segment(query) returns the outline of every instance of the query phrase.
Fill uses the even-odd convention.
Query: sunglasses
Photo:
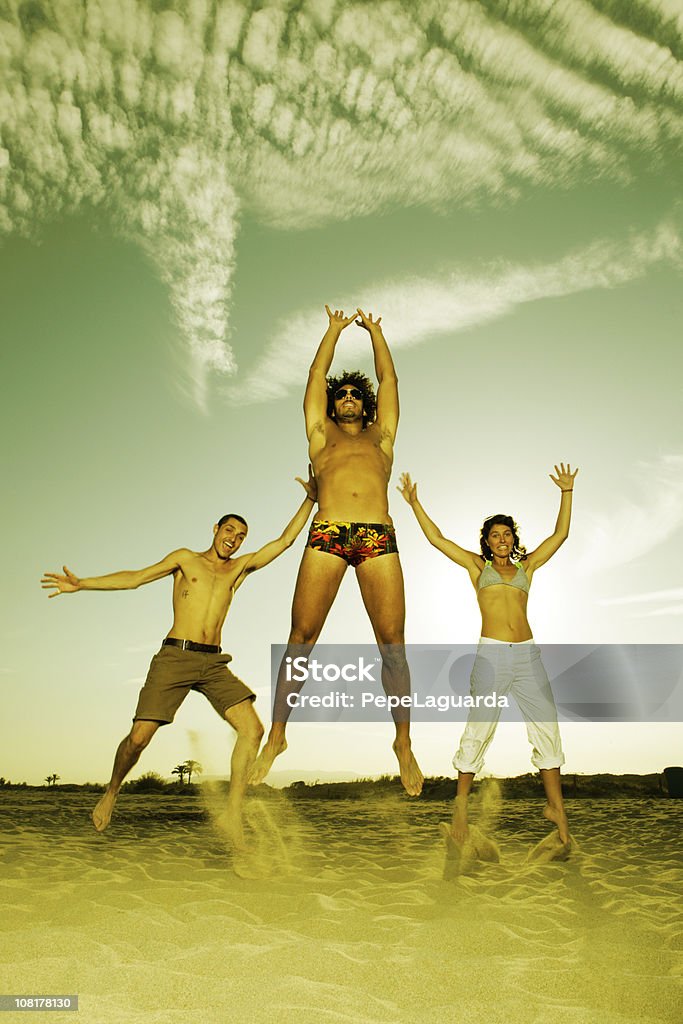
[[[337,390],[334,396],[335,401],[340,401],[345,399],[350,396],[352,398],[361,401],[363,400],[363,395],[361,391],[354,387],[348,388],[342,387]]]

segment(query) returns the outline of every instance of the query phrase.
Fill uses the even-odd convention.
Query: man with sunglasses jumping
[[[310,653],[319,636],[349,564],[354,570],[382,657],[382,683],[387,694],[401,697],[410,694],[410,676],[404,648],[405,601],[403,579],[393,524],[388,509],[388,485],[393,459],[393,446],[399,419],[398,385],[393,361],[380,324],[381,320],[360,310],[348,317],[325,306],[330,321],[311,366],[303,403],[310,458],[318,486],[319,511],[311,527],[300,568],[293,601],[288,653]],[[370,380],[359,372],[345,373],[339,378],[327,378],[340,333],[353,322],[370,334],[379,385],[376,398]],[[286,749],[285,729],[290,709],[287,697],[300,686],[287,681],[284,659],[278,677],[271,730],[250,774],[250,782],[259,783],[266,777],[275,758]],[[411,750],[407,707],[397,707],[394,713],[396,736],[393,746],[399,765],[401,781],[408,794],[419,795],[424,779]]]

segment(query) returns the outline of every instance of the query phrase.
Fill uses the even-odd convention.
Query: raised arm
[[[234,590],[238,588],[244,581],[246,576],[270,563],[291,546],[305,525],[317,500],[317,485],[312,473],[312,469],[309,464],[308,471],[308,481],[301,478],[295,478],[303,487],[306,492],[306,497],[297,511],[278,538],[267,543],[256,552],[242,556],[244,564],[236,581]]]
[[[327,304],[325,308],[329,319],[328,327],[321,341],[309,371],[308,380],[304,398],[304,412],[308,442],[313,442],[317,434],[324,442],[324,426],[327,414],[327,385],[326,378],[331,366],[337,341],[343,329],[355,320],[355,314],[346,318],[342,310],[331,311]]]
[[[549,475],[551,479],[560,489],[561,493],[560,506],[554,532],[546,539],[532,552],[528,555],[524,566],[533,571],[549,560],[564,542],[569,534],[572,506],[572,495],[575,478],[578,472],[578,468],[572,473],[570,465],[559,464],[554,467],[557,476]]]
[[[399,417],[398,381],[392,357],[381,327],[381,316],[374,320],[371,313],[365,314],[359,307],[357,325],[366,329],[371,336],[376,374],[378,381],[376,421],[383,435],[388,436],[393,444],[396,435]]]
[[[429,542],[457,564],[467,569],[470,573],[479,571],[483,565],[483,560],[480,555],[465,549],[446,538],[438,527],[430,518],[418,499],[417,494],[417,484],[413,483],[409,474],[404,472],[400,479],[400,485],[397,489],[411,507],[422,530]]]
[[[63,570],[64,575],[46,572],[41,580],[42,589],[54,590],[47,596],[51,598],[61,594],[72,593],[84,590],[108,591],[133,589],[172,574],[180,565],[180,561],[185,549],[180,549],[171,553],[159,562],[143,569],[132,571],[122,571],[97,577],[78,578],[64,565]]]

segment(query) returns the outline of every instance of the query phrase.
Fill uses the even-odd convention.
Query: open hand
[[[570,464],[565,465],[561,463],[559,467],[555,464],[554,468],[557,476],[549,475],[551,479],[563,492],[572,490],[574,485],[574,480],[578,472],[578,467],[572,474]]]
[[[48,594],[49,599],[64,593],[72,593],[80,590],[81,581],[65,566],[63,566],[64,575],[46,572],[41,580],[41,585],[43,589],[54,589],[53,593]]]
[[[380,329],[381,319],[380,315],[374,322],[372,313],[365,314],[359,307],[357,310],[358,318],[355,322],[357,326],[360,326],[372,333],[373,329]]]
[[[400,485],[397,489],[408,503],[412,505],[417,499],[417,484],[412,482],[410,474],[406,473],[403,473],[400,478]]]
[[[356,314],[354,313],[348,317],[345,316],[343,310],[335,310],[334,313],[326,303],[325,308],[329,318],[330,326],[336,325],[343,329],[355,320]]]
[[[307,495],[313,502],[317,502],[317,482],[314,476],[311,464],[309,462],[308,469],[308,480],[306,481],[298,477],[295,478],[303,487]]]

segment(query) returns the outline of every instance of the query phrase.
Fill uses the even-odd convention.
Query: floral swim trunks
[[[310,527],[307,545],[314,549],[335,555],[345,560],[347,564],[356,567],[367,560],[381,555],[398,552],[394,527],[388,524],[366,523],[320,520],[314,520]]]

